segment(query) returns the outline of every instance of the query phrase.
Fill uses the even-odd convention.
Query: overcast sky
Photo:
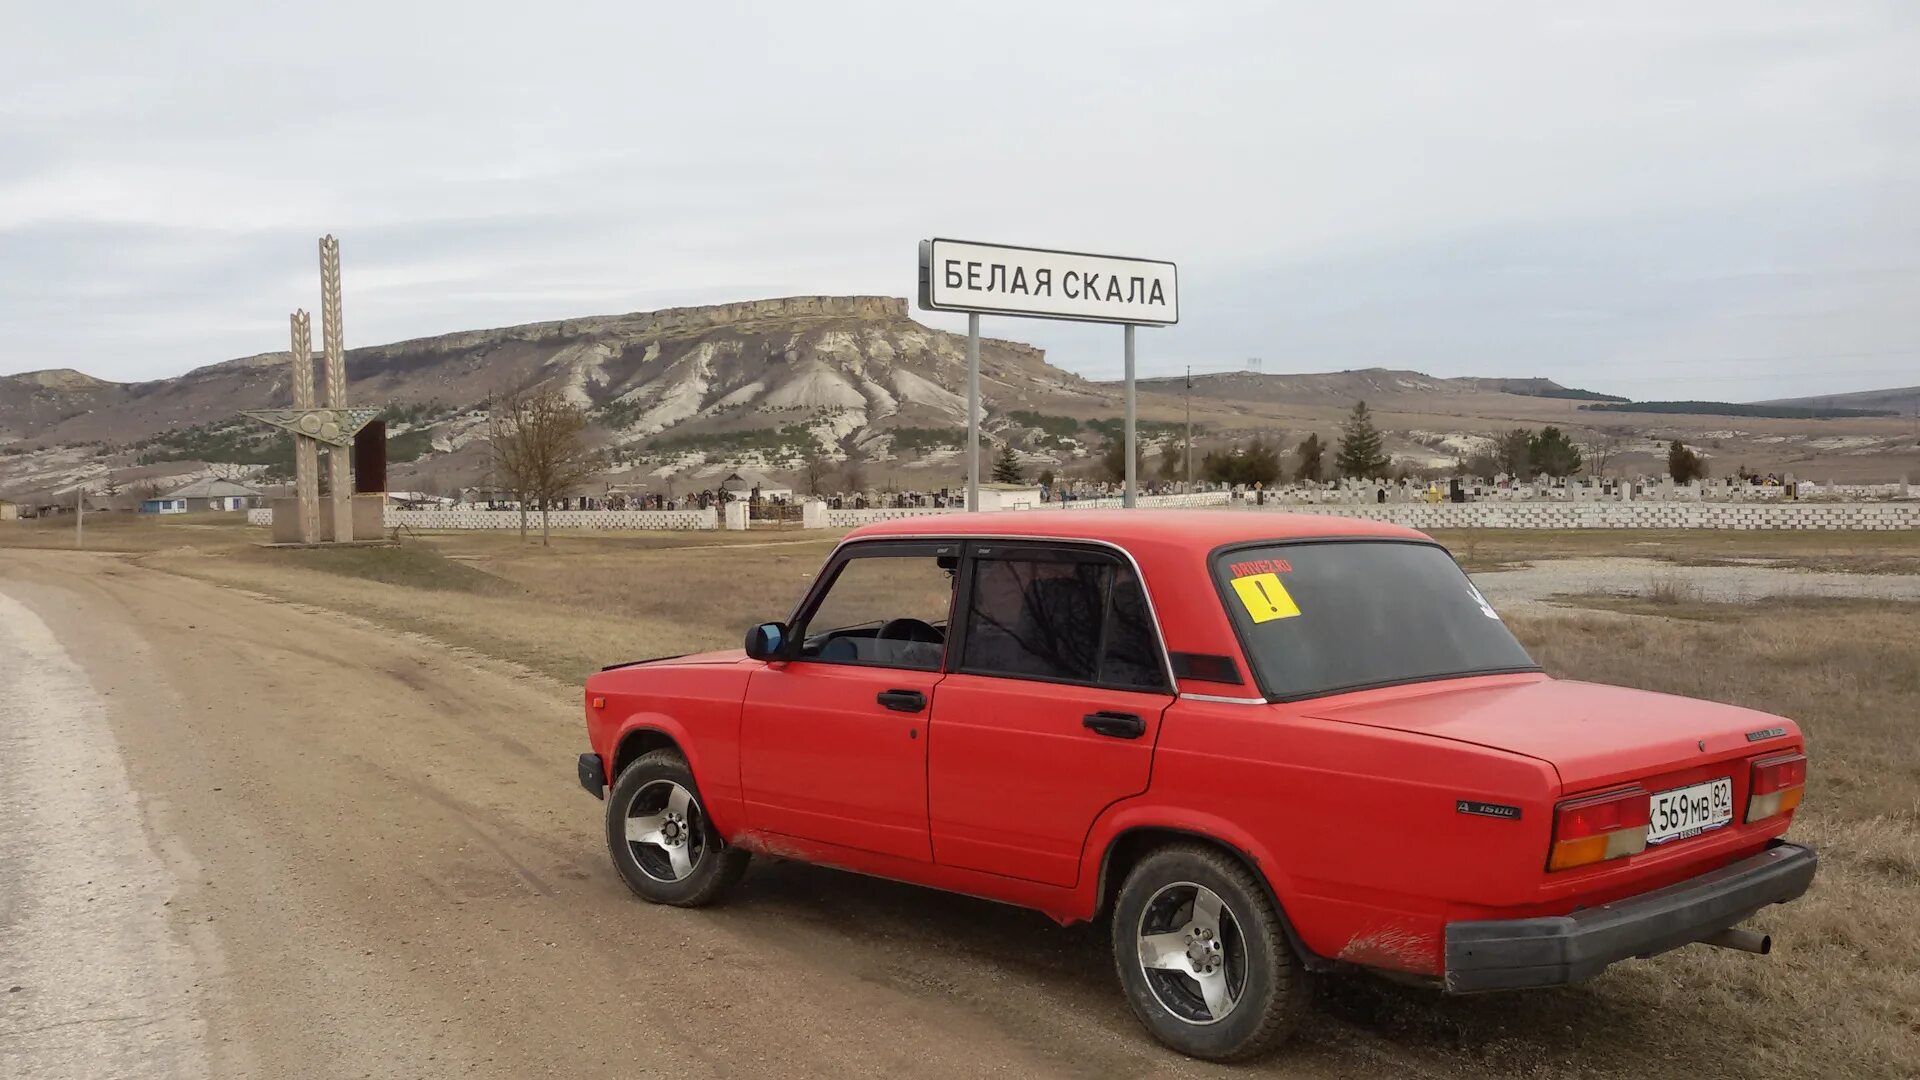
[[[1173,259],[1181,265],[1182,325],[1139,335],[1142,373],[1232,369],[1260,356],[1267,372],[1391,365],[1445,375],[1535,375],[1637,397],[1754,399],[1920,382],[1920,4],[1870,3],[1135,3],[508,3],[166,4],[13,0],[0,9],[0,373],[61,366],[128,381],[285,346],[286,311],[317,307],[316,236],[342,237],[348,345],[541,319],[790,294],[911,292],[916,240],[934,235]],[[1042,343],[1056,363],[1097,378],[1119,373],[1119,329],[987,318],[986,333]]]

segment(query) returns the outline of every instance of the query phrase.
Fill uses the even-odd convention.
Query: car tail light
[[[1644,788],[1634,787],[1601,795],[1586,797],[1557,804],[1555,811],[1554,840],[1548,866],[1549,870],[1562,870],[1635,854],[1644,850],[1650,817],[1650,795]]]
[[[1790,812],[1800,804],[1804,791],[1807,769],[1807,757],[1796,751],[1759,758],[1752,765],[1749,803],[1745,820],[1750,823]]]

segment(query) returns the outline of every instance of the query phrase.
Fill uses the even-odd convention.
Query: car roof
[[[847,540],[892,536],[981,536],[1097,540],[1129,547],[1136,543],[1171,544],[1206,551],[1228,544],[1268,540],[1278,541],[1332,537],[1411,539],[1429,539],[1418,531],[1390,523],[1331,515],[1256,511],[1111,509],[1079,511],[1045,510],[918,515],[861,526],[847,533]]]

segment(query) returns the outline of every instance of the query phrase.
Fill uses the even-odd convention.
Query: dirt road
[[[1227,1075],[1169,1054],[1142,1035],[1119,998],[1099,930],[1057,927],[1024,911],[762,859],[731,906],[698,913],[646,906],[630,897],[606,864],[598,805],[572,779],[572,760],[583,740],[574,688],[357,621],[168,575],[114,556],[0,551],[0,860],[0,1076],[492,1076]],[[1296,1076],[1421,1075],[1438,1062],[1327,1016],[1258,1073]]]

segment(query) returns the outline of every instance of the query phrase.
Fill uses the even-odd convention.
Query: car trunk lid
[[[1346,695],[1305,711],[1318,718],[1427,735],[1499,749],[1545,761],[1557,770],[1568,795],[1635,780],[1655,790],[1711,773],[1744,774],[1736,760],[1798,741],[1798,730],[1787,720],[1739,707],[1633,689],[1551,679],[1540,675],[1518,675],[1424,684]]]

